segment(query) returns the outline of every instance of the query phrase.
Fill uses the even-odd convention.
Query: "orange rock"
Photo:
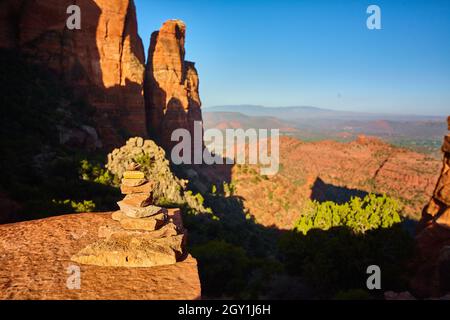
[[[126,267],[151,267],[163,265],[170,265],[176,263],[176,253],[172,246],[176,246],[170,238],[170,245],[162,245],[153,239],[146,238],[142,235],[116,234],[108,238],[90,244],[71,257],[72,261],[83,264],[101,266]]]
[[[168,223],[163,226],[157,230],[153,231],[137,230],[127,230],[123,228],[120,224],[110,224],[112,223],[99,227],[98,236],[100,238],[108,238],[114,234],[140,235],[145,234],[150,238],[155,238],[170,237],[178,235],[177,227],[172,223]]]
[[[124,230],[121,226],[120,224],[114,223],[116,224],[108,223],[107,225],[101,226],[99,227],[98,232],[98,237],[101,238],[109,238],[111,235],[120,233],[129,234],[139,235],[145,232],[146,231],[136,230]]]
[[[201,103],[199,95],[199,78],[193,62],[185,61],[185,42],[186,26],[181,20],[169,20],[162,25],[161,30],[152,34],[145,76],[145,95],[147,115],[152,137],[158,140],[166,149],[174,144],[170,139],[173,129],[184,128],[193,133],[193,122],[202,120],[200,107]]]
[[[133,187],[138,187],[143,185],[148,182],[147,181],[146,179],[122,179],[121,184],[122,186],[126,187],[135,188]]]
[[[154,183],[150,182],[148,182],[142,185],[133,187],[131,186],[121,185],[121,190],[122,194],[128,195],[129,194],[141,194],[139,193],[147,194],[151,194],[154,188]]]
[[[432,216],[433,216],[437,215],[440,210],[440,206],[438,205],[434,199],[431,199],[427,207],[427,208],[426,212]]]
[[[118,145],[122,142],[121,131],[126,130],[130,135],[143,136],[147,135],[143,89],[145,64],[143,44],[137,32],[137,24],[135,8],[133,0],[80,0],[75,3],[81,8],[82,30],[67,30],[66,21],[69,16],[66,12],[67,8],[75,2],[70,0],[48,0],[44,1],[24,0],[2,0],[0,4],[0,47],[17,49],[29,55],[32,62],[43,63],[45,67],[56,73],[75,90],[76,95],[84,97],[94,106],[97,112],[94,116],[95,124],[104,146]]]
[[[114,221],[118,221],[119,223],[122,219],[126,218],[126,215],[121,211],[116,211],[112,213],[112,218]]]
[[[149,205],[145,207],[138,207],[130,205],[123,201],[116,202],[119,206],[122,213],[131,218],[144,218],[153,216],[159,214],[167,214],[167,209],[152,205]]]
[[[122,202],[123,203],[130,206],[141,207],[145,207],[151,204],[152,204],[152,200],[150,196],[147,194],[141,193],[139,194],[132,194],[126,195]]]
[[[120,220],[120,223],[123,228],[127,230],[139,230],[154,231],[158,229],[164,225],[166,221],[166,218],[164,214],[160,214],[147,218],[131,218],[127,217]]]
[[[450,184],[446,184],[448,185],[444,185],[440,190],[439,189],[436,195],[436,198],[447,205],[448,206],[450,206]]]

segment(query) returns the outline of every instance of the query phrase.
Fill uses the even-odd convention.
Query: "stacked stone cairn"
[[[151,181],[147,181],[143,172],[139,171],[139,165],[132,163],[124,173],[121,185],[121,190],[125,197],[122,201],[117,202],[120,210],[113,213],[111,222],[99,228],[98,236],[102,239],[87,246],[72,257],[72,261],[83,264],[102,266],[127,267],[149,267],[173,264],[186,258],[185,247],[185,231],[182,225],[179,209],[166,209],[153,205],[152,193],[154,185]]]

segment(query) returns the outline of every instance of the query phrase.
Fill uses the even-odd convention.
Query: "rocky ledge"
[[[416,260],[413,264],[415,272],[411,285],[417,296],[424,297],[437,297],[450,292],[450,183],[450,134],[447,134],[444,138],[442,149],[443,155],[443,163],[441,173],[432,197],[430,201],[423,211],[416,238]],[[448,124],[448,129],[450,132],[450,115],[447,120]]]
[[[87,213],[61,216],[38,220],[4,225],[0,225],[0,299],[198,299],[202,296],[196,260],[189,255],[181,261],[169,265],[140,268],[108,267],[81,264],[71,261],[71,257],[87,246],[98,240],[98,234],[100,227],[107,225],[115,228],[114,223],[121,224],[112,219],[112,213]],[[69,285],[77,267],[80,272],[80,285],[78,290]],[[176,220],[179,213],[175,210],[169,210],[168,214]]]

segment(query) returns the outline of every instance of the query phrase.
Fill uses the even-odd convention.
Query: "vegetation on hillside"
[[[310,201],[304,211],[301,217],[295,225],[294,228],[305,235],[312,229],[328,230],[334,227],[347,227],[356,233],[363,234],[370,230],[382,228],[390,228],[401,221],[399,210],[399,204],[395,200],[384,195],[380,196],[370,194],[363,198],[353,197],[349,202],[342,204],[338,204],[331,201],[320,203],[317,201]]]

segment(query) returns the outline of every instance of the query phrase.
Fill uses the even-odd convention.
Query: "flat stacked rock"
[[[123,175],[121,190],[125,197],[122,201],[117,202],[120,210],[113,213],[111,223],[100,227],[97,234],[101,240],[87,246],[72,257],[72,261],[83,264],[102,266],[127,267],[149,267],[174,264],[185,257],[185,234],[181,221],[179,210],[170,210],[170,215],[167,209],[153,205],[152,193],[154,184],[146,179],[144,173],[139,170],[139,165],[133,164]]]

